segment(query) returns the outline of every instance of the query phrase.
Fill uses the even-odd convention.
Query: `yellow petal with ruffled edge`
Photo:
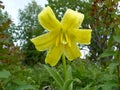
[[[75,41],[81,44],[90,44],[91,38],[91,34],[92,30],[90,29],[75,29],[77,30],[73,30],[73,34],[75,38]]]
[[[31,40],[35,46],[37,50],[42,51],[46,50],[52,46],[53,44],[54,46],[56,35],[56,34],[52,32],[51,32],[44,34],[32,39]]]
[[[63,30],[69,30],[71,28],[75,28],[73,29],[77,28],[75,29],[79,28],[79,27],[83,21],[84,17],[85,16],[81,13],[76,12],[78,11],[74,11],[70,9],[68,9],[64,15],[61,22]]]
[[[41,25],[47,30],[51,31],[56,30],[60,30],[61,24],[60,26],[60,22],[59,22],[54,14],[54,13],[50,7],[48,5],[43,11],[42,10],[38,16],[38,19]]]
[[[58,62],[59,61],[62,54],[62,50],[63,50],[62,46],[58,45],[60,46],[54,46],[51,48],[50,49],[47,54],[45,61],[45,63],[47,63],[51,65],[51,66],[55,66]]]
[[[81,56],[81,53],[78,47],[74,41],[73,43],[72,41],[71,46],[70,48],[67,44],[64,48],[64,53],[65,55],[68,59],[69,60],[71,61]]]

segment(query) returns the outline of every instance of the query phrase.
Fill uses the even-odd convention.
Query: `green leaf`
[[[0,72],[0,78],[9,78],[10,74],[11,75],[9,71],[5,70],[1,71]]]
[[[36,90],[36,88],[31,85],[24,85],[17,87],[17,89],[15,90]]]
[[[116,69],[119,64],[117,63],[111,63],[109,66],[109,72],[112,74]]]
[[[63,86],[63,90],[70,90],[69,86],[70,87],[70,86],[74,80],[73,79],[70,79],[65,81],[64,86]],[[71,88],[72,88],[72,87]],[[72,90],[72,89],[71,89]]]
[[[114,87],[118,87],[118,85],[112,81],[108,81],[110,82],[105,82],[102,88],[102,90],[116,90],[118,89],[113,89],[113,87],[116,88]]]
[[[100,56],[99,58],[108,57],[109,56],[113,56],[115,53],[115,51],[111,50],[105,50]]]
[[[72,76],[72,68],[69,64],[67,67],[67,80],[71,79],[71,81],[73,77]],[[73,89],[73,84],[72,83],[67,87],[69,87],[68,90],[73,90],[72,87]]]
[[[70,79],[66,80],[63,86],[63,89],[61,90],[72,90],[72,86],[70,89],[70,85],[75,81],[81,83],[81,81],[77,78],[75,79]]]
[[[25,85],[27,84],[23,81],[19,80],[14,80],[13,82],[18,85]]]
[[[115,41],[120,43],[120,35],[116,35],[115,37],[114,35],[114,39]]]
[[[67,67],[67,79],[72,79],[72,68],[69,64]]]
[[[61,88],[63,87],[63,83],[64,83],[61,77],[57,72],[58,71],[53,70],[53,69],[46,65],[44,65],[45,68],[53,78],[56,82]]]

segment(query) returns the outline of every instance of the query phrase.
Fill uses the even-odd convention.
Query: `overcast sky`
[[[5,7],[4,11],[7,11],[8,13],[12,18],[12,20],[16,22],[17,21],[18,11],[20,9],[24,9],[24,8],[28,3],[32,1],[33,0],[1,0],[3,1],[3,5],[5,5]],[[44,7],[44,6],[47,2],[47,0],[35,0],[37,3],[43,7]]]

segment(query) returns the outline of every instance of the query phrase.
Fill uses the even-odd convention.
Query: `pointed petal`
[[[63,17],[61,22],[62,26],[62,27],[64,30],[68,30],[70,28],[79,28],[79,27],[81,24],[84,18],[84,15],[81,13],[76,12],[78,11],[74,11],[70,9],[68,9]]]
[[[42,51],[46,50],[54,44],[55,40],[54,38],[57,37],[55,35],[57,34],[50,32],[45,34],[44,34],[32,39],[31,40],[35,46],[37,50]]]
[[[51,66],[55,66],[58,62],[59,61],[62,54],[62,46],[58,45],[60,46],[55,46],[53,47],[49,50],[45,60],[45,62],[51,65]]]
[[[77,30],[73,30],[73,34],[75,37],[76,42],[80,43],[81,44],[90,44],[91,38],[91,34],[92,30],[90,29],[75,29]]]
[[[65,55],[68,59],[69,60],[71,61],[81,56],[81,53],[77,45],[75,45],[77,44],[73,42],[72,41],[71,46],[70,48],[67,44],[64,48],[64,53]]]
[[[49,6],[47,7],[42,11],[40,13],[38,16],[38,19],[40,23],[45,29],[50,31],[53,30],[59,30],[61,25],[60,24],[60,23],[56,18],[53,11],[52,10]]]

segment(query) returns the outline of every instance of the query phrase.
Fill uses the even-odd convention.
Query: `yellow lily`
[[[58,21],[52,10],[48,5],[38,16],[39,21],[42,26],[47,30],[48,30],[48,32],[35,38],[31,39],[31,40],[34,44],[37,50],[41,51],[48,50],[47,56],[46,57],[45,62],[51,65],[51,66],[55,66],[58,62],[59,61],[62,54],[64,54],[67,58],[67,59],[71,61],[75,59],[76,58],[81,56],[81,53],[78,46],[77,47],[77,43],[84,44],[90,44],[91,36],[91,29],[79,29],[79,27],[81,24],[84,18],[84,16],[83,14],[76,11],[74,11],[70,9],[67,10],[64,15],[60,23],[59,21]]]

